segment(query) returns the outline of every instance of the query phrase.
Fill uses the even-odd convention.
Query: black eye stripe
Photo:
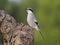
[[[27,8],[27,10],[29,10],[33,12],[32,8]]]
[[[28,9],[31,10],[33,13],[33,10],[32,9]]]

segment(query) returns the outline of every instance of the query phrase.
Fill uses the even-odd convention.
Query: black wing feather
[[[34,22],[37,24],[38,26],[38,22]]]
[[[39,27],[39,26],[38,22],[35,22],[38,27]]]

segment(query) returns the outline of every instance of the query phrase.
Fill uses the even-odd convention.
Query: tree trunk
[[[34,45],[34,35],[31,27],[28,26],[23,24],[24,23],[17,23],[16,21],[11,15],[7,14],[4,10],[0,10],[0,30],[3,36],[3,45]]]

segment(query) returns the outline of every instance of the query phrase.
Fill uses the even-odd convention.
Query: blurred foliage
[[[5,10],[6,11],[11,15],[18,21],[16,22],[24,22],[22,23],[27,24],[26,18],[27,16],[26,10],[24,10],[28,7],[29,7],[33,8],[34,12],[35,15],[37,19],[40,26],[41,32],[43,33],[45,40],[42,39],[40,34],[35,30],[33,31],[35,32],[34,35],[35,33],[34,45],[60,45],[60,0],[21,0],[20,2],[17,0],[17,2],[12,1],[14,2],[6,0],[0,0],[0,10]],[[0,43],[1,41],[1,36],[0,38]]]

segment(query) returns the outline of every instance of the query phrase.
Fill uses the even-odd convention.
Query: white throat
[[[33,12],[29,10],[27,10],[28,15],[29,14],[33,14]]]

